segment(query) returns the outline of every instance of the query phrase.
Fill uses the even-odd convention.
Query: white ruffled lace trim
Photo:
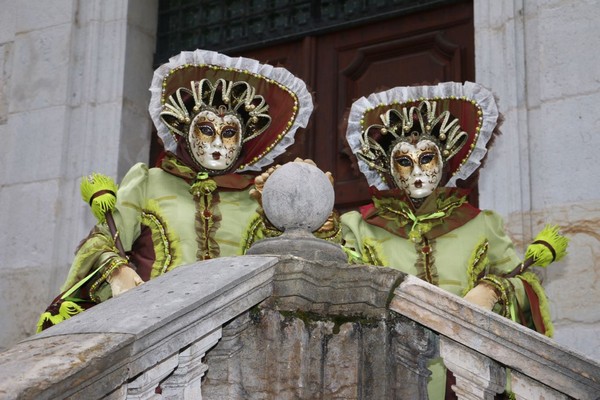
[[[476,101],[483,111],[483,122],[476,144],[467,160],[444,186],[449,187],[455,187],[457,179],[466,179],[480,167],[481,161],[487,152],[487,146],[497,122],[499,116],[495,99],[492,92],[478,84],[471,82],[460,83],[456,82],[447,82],[432,86],[397,87],[383,92],[375,93],[357,100],[352,105],[348,120],[348,125],[346,137],[354,155],[360,150],[362,130],[360,121],[367,110],[372,109],[383,104],[390,104],[396,101],[401,103],[422,98],[431,99],[436,97],[445,98],[452,96]],[[365,176],[370,186],[374,186],[380,190],[390,189],[378,172],[372,169],[363,161],[357,157],[360,170]]]
[[[266,64],[262,64],[255,60],[242,57],[232,58],[216,52],[198,49],[194,51],[185,51],[169,59],[169,62],[162,65],[155,71],[150,89],[151,93],[151,98],[149,106],[149,111],[159,136],[163,142],[165,150],[175,152],[177,143],[166,125],[161,121],[160,116],[162,109],[161,100],[163,79],[168,76],[171,70],[185,64],[205,64],[248,71],[273,80],[286,87],[298,97],[298,112],[294,122],[286,134],[274,148],[253,164],[246,164],[244,168],[238,170],[237,172],[250,171],[258,171],[273,163],[274,159],[285,151],[285,149],[294,143],[294,137],[297,129],[306,127],[313,110],[312,97],[303,80],[296,77],[284,68],[276,67]]]

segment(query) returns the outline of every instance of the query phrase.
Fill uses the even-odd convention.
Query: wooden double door
[[[474,44],[473,7],[471,2],[461,2],[406,15],[383,21],[314,36],[308,36],[296,41],[238,53],[230,55],[251,57],[270,64],[283,66],[305,81],[314,94],[315,109],[308,127],[296,134],[296,142],[285,155],[279,157],[280,164],[298,157],[313,159],[322,170],[331,172],[335,179],[336,207],[342,212],[369,202],[368,185],[358,169],[345,140],[345,117],[353,101],[374,92],[401,85],[432,84],[443,81],[457,81],[474,80]]]

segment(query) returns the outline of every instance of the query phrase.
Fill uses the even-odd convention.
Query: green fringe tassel
[[[489,260],[487,254],[489,246],[489,242],[484,238],[479,242],[474,250],[471,255],[467,267],[467,275],[468,281],[467,286],[463,289],[462,296],[463,297],[476,285],[478,278],[489,265]]]
[[[102,174],[97,173],[93,173],[82,179],[80,187],[82,198],[86,203],[90,204],[92,212],[100,223],[104,222],[106,213],[114,209],[116,202],[116,194],[118,187],[112,178]],[[101,194],[97,195],[96,194],[102,191],[106,192]]]
[[[545,267],[554,261],[557,261],[563,258],[567,254],[566,250],[568,245],[569,239],[559,233],[557,225],[547,225],[536,237],[533,243],[529,245],[526,251],[525,258],[526,259],[532,258],[535,266]],[[554,249],[555,254],[544,244],[534,242],[541,241],[548,243]]]
[[[59,309],[59,313],[57,315],[53,315],[49,312],[45,312],[41,315],[37,325],[36,333],[40,333],[42,329],[45,322],[50,321],[52,325],[56,325],[61,322],[74,316],[84,311],[82,307],[71,301],[63,301]]]

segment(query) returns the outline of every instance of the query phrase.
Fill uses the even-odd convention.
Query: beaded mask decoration
[[[294,143],[294,135],[298,128],[306,127],[313,109],[312,98],[304,82],[283,68],[262,64],[255,60],[241,57],[233,58],[211,51],[198,50],[191,52],[182,52],[155,70],[151,91],[152,95],[149,110],[159,136],[166,151],[175,152],[178,142],[185,139],[191,123],[199,113],[209,110],[219,114],[231,114],[239,118],[242,126],[242,149],[236,172],[259,170],[268,165],[289,146]]]
[[[498,112],[493,94],[481,86],[471,82],[461,83],[447,82],[432,86],[397,87],[386,91],[372,94],[367,97],[363,97],[352,104],[346,136],[352,151],[357,157],[359,167],[370,185],[384,191],[395,186],[390,174],[390,160],[392,149],[403,141],[414,144],[422,140],[429,140],[438,146],[445,167],[448,173],[447,187],[455,187],[457,179],[466,179],[478,169],[487,151],[487,146],[497,124]]]

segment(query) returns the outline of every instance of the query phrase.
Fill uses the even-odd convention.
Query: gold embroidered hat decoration
[[[221,114],[226,113],[239,115],[244,122],[242,143],[244,143],[256,137],[265,131],[270,125],[269,107],[266,103],[264,97],[256,94],[256,90],[246,81],[228,81],[219,78],[214,84],[207,78],[198,81],[190,81],[190,87],[180,87],[168,98],[160,115],[161,119],[169,128],[171,132],[181,136],[185,136],[195,115],[204,110],[210,110]],[[190,102],[193,106],[189,106]]]
[[[432,86],[415,86],[399,87],[360,98],[352,104],[349,116],[346,137],[352,151],[357,158],[358,165],[370,185],[380,190],[390,189],[394,185],[390,180],[390,152],[399,143],[403,141],[414,144],[422,140],[429,140],[437,145],[448,173],[447,187],[455,187],[458,179],[466,179],[477,170],[486,154],[489,141],[492,136],[498,120],[498,111],[493,94],[482,86],[471,82],[447,82]]]
[[[241,57],[233,58],[216,52],[198,49],[192,52],[186,51],[173,57],[155,71],[150,90],[152,94],[149,110],[158,134],[166,151],[175,152],[178,142],[184,139],[194,117],[204,110],[235,114],[241,119],[243,148],[236,172],[259,170],[270,164],[292,144],[297,130],[306,126],[313,109],[312,97],[304,82],[284,68],[264,64],[252,59]]]

